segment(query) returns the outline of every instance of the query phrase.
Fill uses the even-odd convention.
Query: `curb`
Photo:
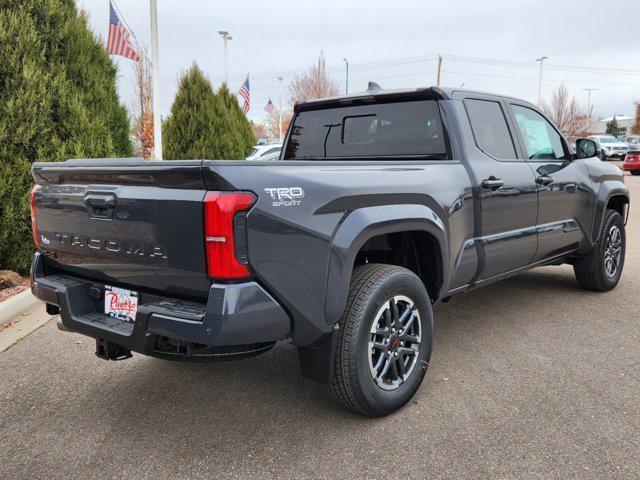
[[[27,310],[42,302],[33,295],[30,289],[28,289],[0,303],[0,324],[14,320],[17,317]]]

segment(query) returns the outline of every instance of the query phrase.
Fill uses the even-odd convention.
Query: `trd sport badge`
[[[291,206],[298,206],[301,204],[301,200],[305,195],[304,190],[300,187],[279,187],[275,188],[265,188],[264,190],[270,195],[272,202],[272,206],[276,207]]]

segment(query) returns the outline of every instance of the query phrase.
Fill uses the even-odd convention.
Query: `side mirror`
[[[596,143],[593,140],[580,138],[576,142],[576,150],[578,158],[589,158],[597,156],[599,153]]]

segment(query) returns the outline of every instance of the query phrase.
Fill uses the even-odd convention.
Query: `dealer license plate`
[[[134,323],[137,311],[139,297],[138,292],[110,286],[105,286],[104,305],[105,314],[111,317],[132,323]]]

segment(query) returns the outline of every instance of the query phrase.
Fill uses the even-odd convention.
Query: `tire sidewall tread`
[[[333,397],[343,406],[368,416],[379,416],[388,414],[401,407],[410,400],[419,387],[430,359],[433,335],[433,316],[427,291],[422,282],[414,273],[402,267],[379,264],[370,264],[356,268],[352,276],[345,312],[340,320],[334,360],[333,376],[330,388]],[[396,390],[386,391],[376,385],[369,372],[368,357],[362,353],[362,348],[368,349],[368,339],[372,322],[376,312],[391,296],[405,293],[416,303],[420,312],[422,327],[422,338],[419,362],[409,379]]]

